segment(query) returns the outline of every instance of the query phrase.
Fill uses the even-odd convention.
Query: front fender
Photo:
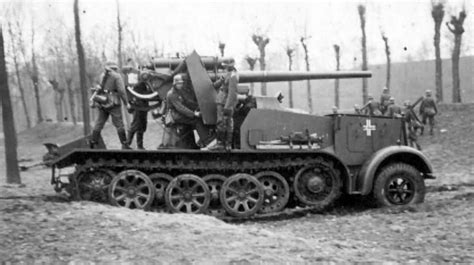
[[[361,195],[367,195],[372,191],[374,180],[379,169],[390,163],[400,162],[408,164],[413,166],[422,173],[425,178],[432,178],[433,169],[427,157],[423,153],[416,149],[406,146],[390,146],[379,150],[375,153],[364,163],[359,172],[356,182],[356,189],[361,191]]]

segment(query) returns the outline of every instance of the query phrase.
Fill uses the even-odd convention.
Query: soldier
[[[386,112],[388,107],[390,98],[391,98],[389,90],[387,87],[384,87],[380,98],[380,109],[383,115]]]
[[[167,106],[170,112],[172,120],[171,123],[178,125],[190,125],[188,126],[184,126],[185,130],[182,134],[192,133],[192,129],[195,128],[200,138],[199,142],[199,146],[205,146],[211,141],[213,137],[202,121],[198,103],[193,92],[184,87],[184,80],[180,74],[176,74],[173,78],[173,86],[167,95]]]
[[[233,129],[233,115],[235,107],[237,103],[237,88],[239,79],[234,59],[230,59],[222,63],[226,72],[224,79],[217,81],[214,85],[216,87],[220,85],[220,89],[216,97],[217,111],[217,124],[216,133],[217,143],[213,146],[209,147],[209,150],[225,150],[229,151],[232,149]]]
[[[434,118],[435,116],[438,112],[437,107],[435,101],[432,97],[432,93],[431,90],[426,90],[425,94],[425,98],[422,101],[419,110],[419,112],[422,117],[422,122],[425,126],[427,121],[427,119],[430,126],[430,135],[433,135],[433,129],[435,122]],[[420,134],[423,135],[424,129],[423,127]]]
[[[366,115],[382,115],[381,111],[380,110],[380,103],[374,100],[373,96],[369,95],[368,96],[368,101],[366,104],[362,109]]]
[[[354,112],[357,114],[362,114],[361,111],[361,109],[359,105],[358,104],[354,104]]]
[[[421,151],[421,146],[418,144],[417,139],[417,129],[422,127],[415,115],[412,108],[411,104],[412,103],[408,100],[404,102],[404,118],[407,131],[408,141],[409,145],[416,148]]]
[[[133,119],[131,125],[127,135],[127,144],[130,146],[133,140],[133,139],[136,132],[137,138],[136,136],[137,149],[144,150],[143,141],[143,137],[145,132],[147,128],[147,116],[148,112],[146,110],[134,109],[133,112]],[[148,101],[134,97],[131,103],[135,106],[139,108],[146,108],[149,106]],[[140,85],[134,88],[140,93],[146,93],[146,87],[144,83],[140,83]]]
[[[402,115],[402,109],[399,105],[395,104],[395,100],[394,97],[390,97],[387,109],[385,115],[385,116],[390,117],[401,117]]]
[[[107,62],[105,66],[105,71],[103,75],[99,90],[103,93],[104,98],[100,103],[94,96],[90,99],[95,102],[99,102],[96,106],[98,110],[98,115],[91,135],[90,144],[91,148],[94,148],[98,143],[101,131],[110,115],[111,116],[113,125],[116,127],[119,139],[122,145],[122,149],[131,149],[127,143],[125,128],[124,127],[121,109],[121,101],[126,105],[128,110],[131,107],[127,100],[124,83],[121,76],[118,72],[118,67],[116,63],[112,62]]]

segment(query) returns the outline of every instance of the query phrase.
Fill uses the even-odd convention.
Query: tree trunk
[[[2,107],[2,113],[4,138],[6,165],[6,182],[13,184],[21,184],[21,180],[19,172],[17,153],[17,143],[15,127],[10,94],[8,84],[8,78],[5,59],[5,54],[3,32],[1,25],[0,26],[0,92]]]
[[[120,10],[119,0],[116,0],[117,14],[117,20],[118,40],[118,60],[119,72],[121,73],[123,65],[122,45],[123,39],[123,27],[121,23]],[[126,106],[122,105],[121,109],[122,115],[125,119],[125,123],[127,128],[130,128],[130,117],[128,111],[126,110]]]
[[[226,44],[222,42],[219,41],[219,43],[218,47],[220,51],[221,57],[224,57],[225,52],[225,48]]]
[[[70,116],[74,125],[77,125],[76,112],[75,104],[74,95],[72,88],[72,78],[67,78],[66,81],[66,86],[68,97],[69,102],[69,106]]]
[[[74,7],[75,29],[76,44],[77,50],[79,67],[80,81],[80,88],[82,99],[82,107],[84,130],[84,136],[89,135],[91,130],[90,125],[90,116],[87,97],[86,79],[85,60],[84,50],[82,45],[81,38],[80,22],[79,13],[79,5],[78,0],[74,0]]]
[[[335,79],[335,105],[339,110],[340,106],[340,100],[339,85],[339,79]],[[338,45],[334,45],[335,54],[336,58],[336,70],[339,71],[340,69],[340,46]]]
[[[365,18],[366,7],[363,5],[359,5],[358,8],[360,20],[362,35],[361,41],[362,51],[362,70],[364,71],[368,70],[367,50],[366,43],[366,31],[365,33],[366,17]],[[368,95],[368,82],[366,78],[363,78],[362,83],[362,98],[364,105],[367,101]]]
[[[444,14],[444,6],[442,2],[432,5],[432,16],[434,20],[435,24],[434,44],[435,50],[435,78],[436,96],[437,102],[443,102],[442,71],[442,63],[440,47],[440,28],[443,20]]]
[[[453,86],[452,99],[453,103],[462,103],[461,96],[460,84],[459,69],[459,60],[461,48],[462,36],[464,32],[463,24],[466,17],[466,13],[463,9],[459,14],[458,18],[455,16],[451,16],[451,21],[446,23],[447,27],[448,27],[449,31],[453,33],[455,37],[454,42],[454,47],[452,55],[452,72]]]
[[[251,56],[246,56],[246,60],[249,65],[249,69],[252,71],[254,71],[256,62],[257,60],[257,58],[249,57]],[[254,83],[252,83],[254,82],[250,83],[250,91],[251,95],[254,95]]]
[[[265,49],[270,40],[269,38],[262,35],[259,35],[253,34],[252,37],[253,42],[257,45],[260,55],[259,60],[260,68],[261,72],[266,70],[266,63],[265,58],[266,54]],[[261,86],[261,94],[264,96],[268,95],[267,94],[266,83],[262,81]]]
[[[390,48],[388,42],[388,38],[383,34],[382,33],[382,38],[384,42],[385,46],[385,51],[387,63],[386,76],[386,84],[385,86],[389,89],[390,89],[391,71],[391,63],[390,52]]]
[[[43,119],[41,106],[39,92],[39,82],[38,69],[36,61],[36,56],[34,50],[34,48],[32,48],[32,64],[33,70],[31,78],[33,83],[37,110],[37,123],[39,123],[43,122]]]
[[[288,58],[289,61],[287,62],[289,63],[288,68],[289,71],[292,71],[293,59],[293,54],[295,49],[288,46],[286,49],[286,51]],[[292,108],[294,107],[293,100],[293,85],[292,81],[290,81],[288,82],[289,90],[289,107]]]
[[[459,67],[460,49],[462,39],[462,35],[460,34],[456,34],[455,37],[455,43],[452,56],[452,73],[453,83],[452,102],[455,103],[461,103],[462,101],[461,99],[460,86]]]
[[[308,49],[306,44],[305,41],[308,38],[306,37],[301,37],[300,41],[301,41],[304,50],[305,56],[306,71],[310,71],[310,65],[309,60]],[[312,95],[311,86],[311,82],[308,78],[307,83],[307,97],[308,103],[309,113],[313,113]]]
[[[24,110],[25,118],[27,125],[27,129],[31,128],[31,122],[28,111],[25,94],[20,73],[19,65],[17,55],[17,48],[15,44],[14,34],[12,28],[11,24],[12,23],[8,22],[8,29],[10,37],[14,64],[16,77],[21,98],[23,110]]]

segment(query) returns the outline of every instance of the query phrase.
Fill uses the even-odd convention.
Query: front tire
[[[424,180],[419,171],[413,166],[403,163],[394,163],[396,164],[391,164],[383,168],[377,176],[374,186],[373,194],[377,205],[381,207],[388,206],[399,206],[423,203],[426,191]]]

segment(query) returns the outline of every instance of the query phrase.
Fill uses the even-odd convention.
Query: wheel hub
[[[313,176],[308,180],[307,185],[308,190],[314,193],[319,193],[324,190],[325,186],[324,182],[322,178],[318,176]]]
[[[134,188],[129,188],[127,191],[127,192],[130,197],[134,197],[136,194],[136,189]]]
[[[242,200],[246,199],[246,195],[245,191],[239,191],[238,194],[239,199]]]
[[[186,191],[187,192],[184,192],[183,196],[186,201],[190,201],[192,198],[192,194],[190,192]]]

